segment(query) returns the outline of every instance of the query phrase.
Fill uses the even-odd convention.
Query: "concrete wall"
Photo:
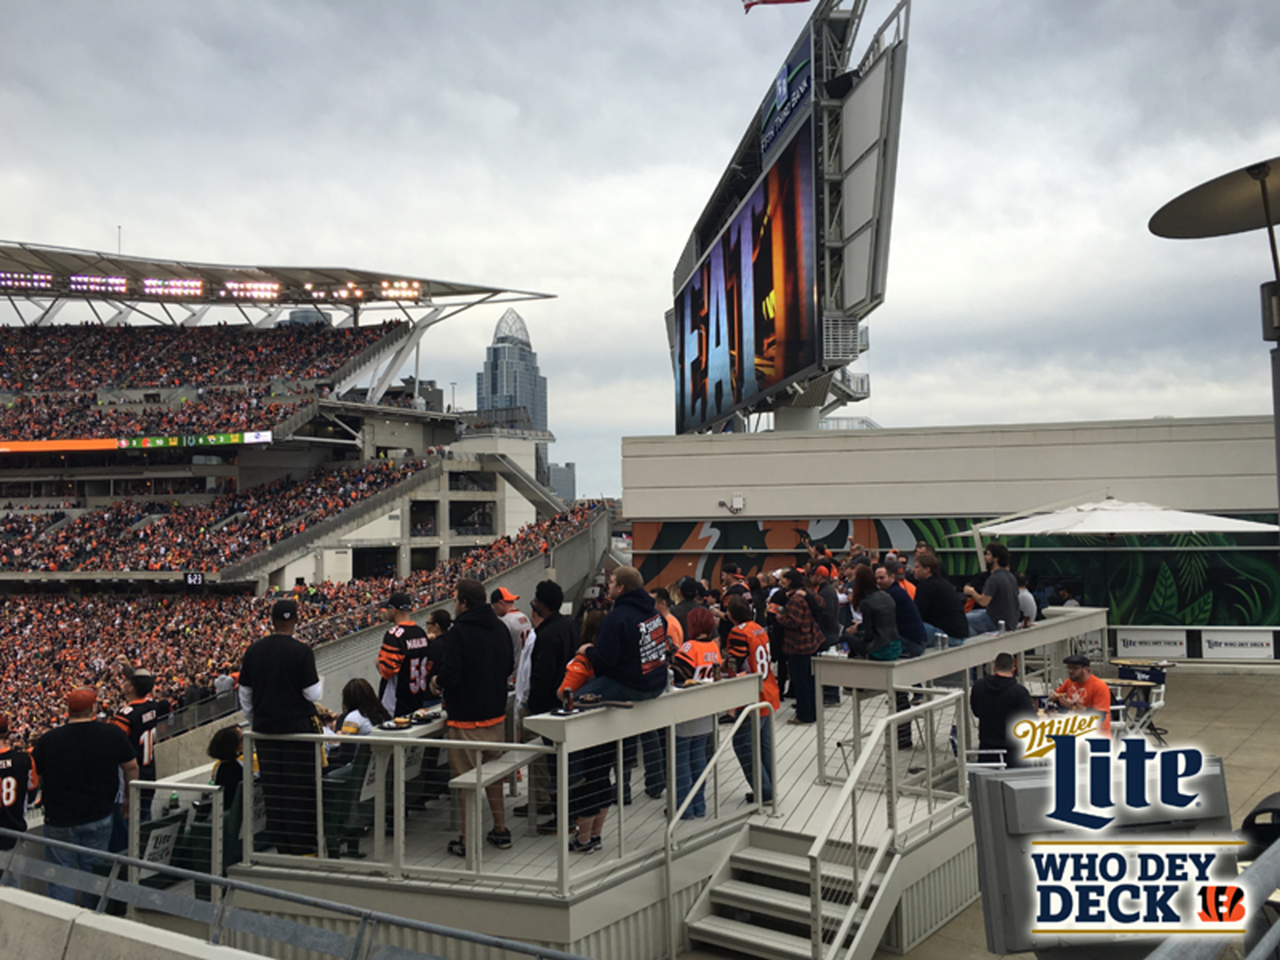
[[[121,918],[101,915],[24,891],[0,888],[0,956],[17,960],[201,960],[249,960],[257,955],[228,947],[212,945],[197,939]]]
[[[1269,512],[1277,509],[1273,421],[1266,416],[991,426],[623,438],[623,512],[626,519],[716,519],[732,515],[718,503],[742,495],[745,509],[736,518],[884,516],[995,516],[1075,497],[1101,498],[1108,492],[1117,499],[1147,501],[1181,509],[1221,512]]]
[[[402,500],[386,514],[373,519],[340,538],[343,543],[355,541],[378,541],[397,540],[401,537],[402,531],[401,517],[403,511],[407,509],[406,501]]]
[[[453,448],[459,455],[466,454],[473,455],[481,453],[505,454],[531,476],[537,476],[535,445],[534,441],[500,436],[480,436],[462,439],[453,444]],[[498,477],[496,530],[499,535],[513,536],[524,526],[536,520],[536,509],[503,478]]]

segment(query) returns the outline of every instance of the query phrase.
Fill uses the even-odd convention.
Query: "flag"
[[[749,10],[754,6],[762,4],[772,4],[808,2],[808,0],[743,0],[744,6],[744,13],[749,13]]]

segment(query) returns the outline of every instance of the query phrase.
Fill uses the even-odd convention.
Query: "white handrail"
[[[669,936],[670,960],[675,960],[679,953],[681,925],[676,924],[673,883],[673,862],[675,850],[674,833],[683,816],[725,751],[726,744],[732,750],[734,736],[748,717],[755,717],[767,710],[771,716],[776,714],[771,704],[763,700],[742,707],[738,717],[709,760],[701,774],[690,787],[684,800],[674,812],[665,832],[664,841],[664,882]],[[762,779],[763,772],[760,760],[760,733],[758,720],[753,720],[753,788],[757,803],[763,806]],[[773,814],[777,814],[778,793],[776,779],[776,762],[772,749],[770,753],[771,803]],[[675,789],[675,784],[669,784],[669,789]]]
[[[920,692],[930,694],[931,700],[927,703],[885,716],[878,720],[866,740],[867,744],[881,744],[880,749],[862,749],[862,744],[854,744],[859,754],[837,797],[809,849],[811,918],[813,960],[822,960],[822,936],[823,932],[821,864],[822,850],[829,841],[846,804],[851,804],[852,850],[852,887],[855,894],[848,907],[838,932],[832,941],[826,960],[833,958],[849,929],[879,865],[899,831],[894,809],[896,794],[894,787],[892,763],[888,772],[888,791],[890,807],[887,818],[888,828],[864,877],[859,877],[858,856],[858,810],[852,796],[859,781],[873,762],[877,761],[886,748],[882,742],[887,734],[894,732],[895,738],[886,742],[891,759],[896,756],[896,727],[959,703],[963,698],[963,691],[957,690],[941,694],[927,689]],[[963,781],[963,758],[958,758],[961,767],[960,776]],[[932,777],[929,775],[929,794],[932,798]],[[932,751],[927,760],[932,767]]]

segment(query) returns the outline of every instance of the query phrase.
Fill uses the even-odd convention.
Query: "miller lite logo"
[[[1046,819],[1072,832],[1031,842],[1029,853],[1034,901],[1032,936],[1087,935],[1124,933],[1160,937],[1179,930],[1239,936],[1248,910],[1246,891],[1230,883],[1235,877],[1234,860],[1221,854],[1239,844],[1239,840],[1181,835],[1164,840],[1147,833],[1114,831],[1118,815],[1124,811],[1154,814],[1157,820],[1178,820],[1201,803],[1196,780],[1205,767],[1203,752],[1190,748],[1155,750],[1141,738],[1124,739],[1118,746],[1103,737],[1078,737],[1072,730],[1022,731],[1028,755],[1051,755],[1053,774]]]

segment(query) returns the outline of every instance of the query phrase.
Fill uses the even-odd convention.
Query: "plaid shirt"
[[[807,598],[797,591],[790,594],[785,607],[777,618],[784,630],[782,646],[782,652],[788,656],[811,655],[819,650],[825,640],[824,634],[812,615]]]

